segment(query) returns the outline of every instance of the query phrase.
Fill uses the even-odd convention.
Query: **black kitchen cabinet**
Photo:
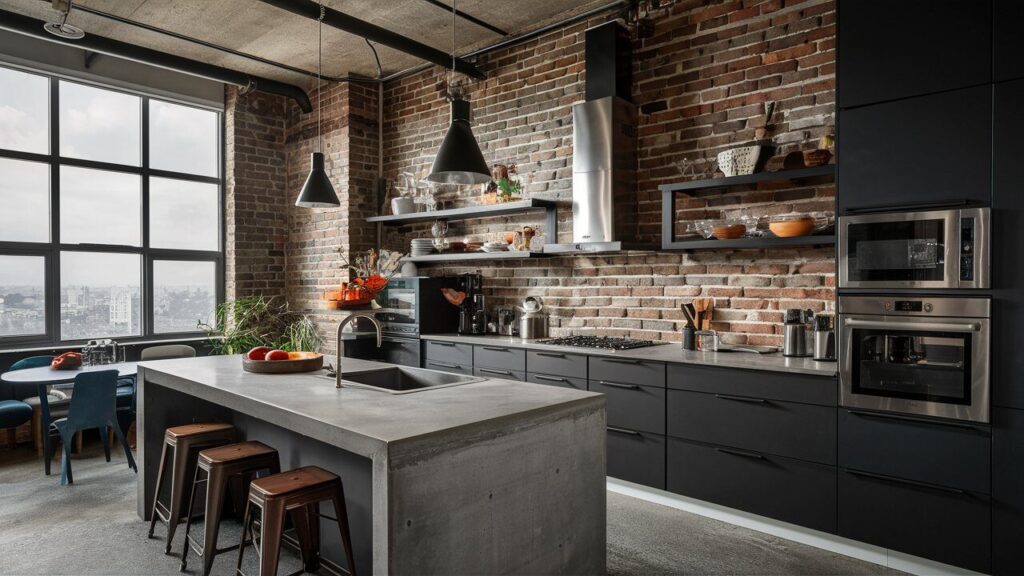
[[[992,347],[991,352],[993,405],[1024,409],[1024,357],[1019,348],[1020,328],[1024,323],[1024,268],[1021,264],[1020,250],[1024,243],[1024,192],[1021,185],[1021,161],[1024,156],[1024,142],[1021,138],[1024,128],[1024,79],[995,85],[993,188],[992,211]]]
[[[838,426],[838,464],[842,467],[951,488],[986,493],[990,492],[991,444],[991,432],[986,426],[955,422],[929,421],[890,414],[846,409],[839,409]]]
[[[603,381],[589,381],[589,391],[606,394],[607,422],[609,426],[662,434],[665,434],[665,399],[666,391],[664,387],[644,386]]]
[[[835,377],[783,372],[769,372],[705,366],[693,364],[670,364],[668,368],[667,385],[670,389],[737,396],[752,397],[761,399],[803,403],[834,407],[838,400],[838,384]]]
[[[1024,21],[1024,3],[1019,0],[994,0],[993,7],[994,14],[993,23],[993,64],[994,80],[998,82],[1013,79],[1024,78],[1024,36],[1020,32],[1020,23]]]
[[[607,475],[616,478],[660,489],[665,489],[665,437],[661,435],[609,425],[607,431]]]
[[[514,348],[503,346],[479,345],[474,347],[473,356],[473,363],[475,368],[499,369],[526,373],[526,350],[519,348]]]
[[[667,451],[667,489],[676,493],[831,533],[836,532],[836,471],[834,467],[750,451],[683,440],[669,437]]]
[[[991,181],[992,155],[992,84],[841,111],[838,150],[841,161],[837,166],[837,210],[841,213],[855,210],[967,201],[988,204],[992,202]]]
[[[709,394],[669,389],[668,418],[668,434],[677,437],[833,465],[836,463],[836,409],[828,407],[725,394]]]
[[[998,576],[1019,574],[1024,566],[1024,547],[1021,540],[1024,533],[1024,411],[996,407],[993,411],[992,490],[992,572]]]
[[[981,572],[988,572],[991,564],[990,542],[991,528],[990,500],[988,495],[923,484],[840,467],[838,477],[838,535]]]
[[[839,0],[837,11],[838,37],[837,65],[839,106],[847,108],[988,83],[992,80],[992,6],[990,0]],[[940,126],[944,125],[944,115],[937,115],[932,119]],[[1005,24],[1014,27],[1020,20],[1014,20]],[[947,132],[947,137],[956,138],[955,132]]]
[[[616,358],[611,358],[591,356],[588,360],[590,381],[606,381],[647,386],[665,387],[666,367],[665,363]]]
[[[421,340],[414,338],[382,337],[379,352],[379,357],[380,361],[388,363],[413,367],[421,367]]]

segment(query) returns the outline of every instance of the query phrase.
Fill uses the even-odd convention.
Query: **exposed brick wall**
[[[257,93],[240,96],[237,89],[229,87],[225,95],[225,117],[226,183],[225,198],[226,260],[225,265],[226,299],[231,300],[262,293],[268,296],[285,296],[286,246],[289,228],[287,213],[281,209],[282,193],[286,186],[286,157],[284,148],[287,104],[283,98]]]
[[[634,98],[640,109],[638,149],[639,234],[660,243],[661,198],[656,186],[682,179],[676,164],[684,157],[713,159],[719,151],[752,140],[766,101],[777,101],[770,134],[780,152],[815,147],[818,138],[832,130],[834,98],[834,4],[830,1],[735,0],[729,1],[679,0],[668,14],[657,16],[655,36],[634,42]],[[829,309],[834,299],[834,251],[831,247],[795,250],[707,251],[683,254],[634,252],[614,256],[559,258],[493,265],[420,267],[430,275],[481,270],[493,304],[512,304],[529,294],[543,297],[552,316],[553,334],[587,332],[677,341],[681,318],[678,305],[697,295],[716,298],[715,328],[728,332],[728,341],[780,344],[781,308]],[[597,19],[547,34],[535,40],[485,55],[481,64],[489,79],[469,84],[475,132],[488,161],[519,164],[530,194],[567,201],[571,198],[572,143],[571,105],[584,99],[583,31],[603,20]],[[435,68],[387,86],[385,97],[385,174],[390,180],[403,170],[425,175],[448,124],[448,110],[442,98],[445,72]],[[762,215],[833,209],[834,187],[830,184],[733,192],[678,200],[678,220],[752,213]],[[518,224],[542,224],[540,217],[492,219],[453,226],[449,236],[506,230]],[[394,230],[387,238],[389,247],[406,249],[409,236],[430,235],[422,226]],[[442,193],[443,201],[457,205],[474,201],[480,189]],[[560,236],[564,240],[570,228],[566,206],[561,212]]]

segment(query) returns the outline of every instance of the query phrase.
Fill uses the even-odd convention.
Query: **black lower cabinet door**
[[[990,537],[991,517],[989,496],[982,494],[924,485],[919,483],[841,468],[839,472],[838,493],[838,532],[841,536],[980,572],[990,572]]]
[[[413,367],[420,367],[421,363],[420,343],[419,339],[390,338],[382,338],[380,350],[380,358],[382,362]]]
[[[607,433],[607,476],[660,489],[665,489],[665,436],[610,426]]]
[[[1000,576],[1021,574],[1024,570],[1024,411],[996,408],[993,412],[993,477],[992,481],[993,573]]]
[[[679,494],[830,533],[836,533],[836,467],[828,466],[748,451],[687,441],[669,437],[667,457],[667,489]]]

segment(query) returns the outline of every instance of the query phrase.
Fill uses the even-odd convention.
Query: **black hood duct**
[[[39,20],[0,9],[0,28],[13,32],[61,44],[209,79],[291,99],[295,102],[304,113],[312,112],[312,106],[308,96],[304,90],[296,86],[236,71],[99,36],[88,34],[83,39],[73,40],[60,38],[47,33],[43,29],[44,21]]]

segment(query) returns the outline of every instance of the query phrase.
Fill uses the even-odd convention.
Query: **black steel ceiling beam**
[[[457,16],[467,21],[489,30],[502,36],[509,36],[508,32],[483,20],[459,10],[456,9],[455,12]],[[422,0],[428,3],[440,8],[451,14],[452,6],[447,5],[439,0]]]
[[[43,21],[0,9],[0,28],[40,39],[155,66],[271,94],[283,96],[294,100],[302,111],[307,113],[312,111],[312,106],[308,96],[304,90],[296,86],[220,67],[88,33],[84,38],[75,40],[65,39],[46,33],[43,29]]]
[[[323,6],[323,23],[337,29],[362,37],[366,39],[441,66],[449,67],[453,64],[451,55],[386,29],[364,21],[328,7]],[[259,0],[262,2],[313,20],[320,20],[321,6],[310,0]],[[455,70],[477,79],[483,79],[487,76],[472,63],[464,59],[455,58]]]

